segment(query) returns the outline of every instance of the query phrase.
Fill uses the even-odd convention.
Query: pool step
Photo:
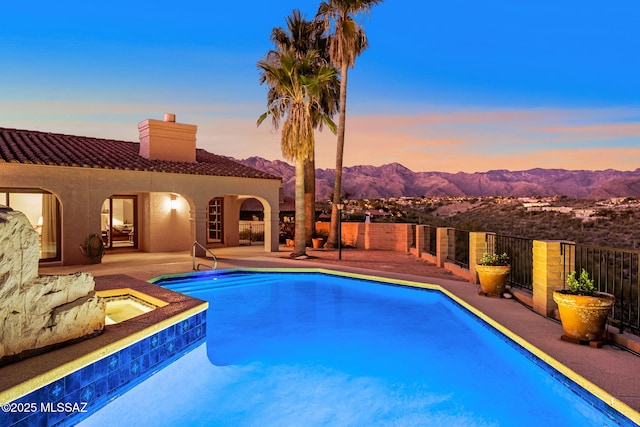
[[[176,280],[174,279],[167,283],[156,283],[159,285],[174,291],[188,294],[194,292],[216,289],[243,286],[248,286],[266,282],[264,276],[249,274],[237,277],[228,277],[216,275],[207,276],[199,278],[187,278]]]

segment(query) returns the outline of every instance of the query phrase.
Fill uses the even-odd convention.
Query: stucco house
[[[197,125],[176,123],[174,114],[165,114],[164,120],[147,119],[138,124],[139,142],[131,142],[16,129],[0,128],[0,205],[5,205],[24,212],[40,235],[41,262],[56,262],[64,265],[83,264],[92,262],[82,251],[91,235],[100,236],[107,250],[122,248],[146,252],[190,251],[195,241],[208,248],[239,245],[240,208],[244,200],[254,198],[261,202],[264,210],[264,249],[269,252],[278,250],[280,177],[265,173],[196,147]]]

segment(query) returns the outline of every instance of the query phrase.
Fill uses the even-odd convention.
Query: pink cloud
[[[415,171],[473,172],[494,169],[564,168],[573,169],[612,169],[629,170],[640,166],[640,148],[629,148],[629,140],[640,135],[640,123],[624,123],[626,118],[640,116],[640,111],[627,108],[593,109],[548,109],[436,111],[432,112],[361,115],[348,115],[344,159],[344,166],[398,162]],[[1,126],[137,141],[137,123],[147,118],[161,119],[164,112],[176,113],[179,122],[198,125],[197,146],[218,154],[240,158],[259,156],[272,160],[282,159],[279,133],[272,130],[270,122],[256,128],[257,117],[264,111],[262,105],[186,104],[169,105],[149,103],[130,104],[79,102],[0,102]],[[326,129],[317,135],[316,148],[317,166],[323,168],[335,168],[336,137]]]
[[[573,133],[588,134],[600,136],[615,136],[619,137],[640,136],[640,123],[615,123],[617,124],[594,125],[572,126],[564,126],[558,125],[539,129],[543,132],[556,133]]]

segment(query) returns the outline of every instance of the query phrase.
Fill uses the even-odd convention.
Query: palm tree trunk
[[[305,161],[300,155],[296,155],[295,162],[295,171],[296,175],[295,184],[295,221],[294,250],[291,256],[296,257],[306,255],[305,219],[305,205],[304,201],[305,191],[304,181],[305,172],[304,167]]]
[[[315,235],[315,161],[313,156],[305,161],[305,177],[304,181],[305,191],[304,199],[305,207],[305,218],[306,240],[307,247],[312,245],[312,239]]]
[[[348,62],[343,59],[341,67],[340,97],[339,110],[339,119],[337,133],[336,166],[335,171],[335,177],[330,228],[328,239],[326,246],[330,248],[334,248],[338,246],[339,230],[339,222],[337,204],[341,203],[342,183],[342,172],[345,132],[346,114],[347,80],[348,66]]]

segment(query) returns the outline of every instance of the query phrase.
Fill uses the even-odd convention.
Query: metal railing
[[[201,266],[209,267],[208,265],[200,263],[196,264],[196,248],[198,247],[202,249],[207,253],[213,258],[214,264],[211,268],[211,270],[216,270],[218,262],[216,256],[207,248],[198,242],[196,240],[192,246],[192,270],[199,270]]]
[[[409,245],[410,248],[417,248],[417,244],[418,245],[416,236],[417,232],[417,226],[416,224],[412,224],[411,227],[411,241]]]
[[[509,236],[491,234],[487,234],[487,247],[489,253],[500,254],[507,253],[510,259],[511,269],[507,281],[509,285],[524,289],[533,290],[533,239]]]
[[[455,264],[463,268],[469,268],[469,231],[460,230],[451,228],[447,230],[449,246],[447,253],[447,261]]]
[[[251,245],[255,242],[264,242],[264,223],[250,222],[252,223],[240,223],[239,228],[239,245]]]
[[[422,248],[423,252],[425,252],[435,256],[437,255],[437,227],[433,226],[424,226],[424,233],[423,237]]]
[[[565,262],[564,281],[569,273],[574,270],[579,273],[584,268],[593,280],[597,290],[611,294],[615,296],[615,302],[610,313],[609,320],[610,324],[617,325],[621,334],[626,328],[636,335],[640,334],[640,251],[628,250],[577,244],[567,242],[561,244],[561,252]],[[575,261],[572,269],[571,260]]]

